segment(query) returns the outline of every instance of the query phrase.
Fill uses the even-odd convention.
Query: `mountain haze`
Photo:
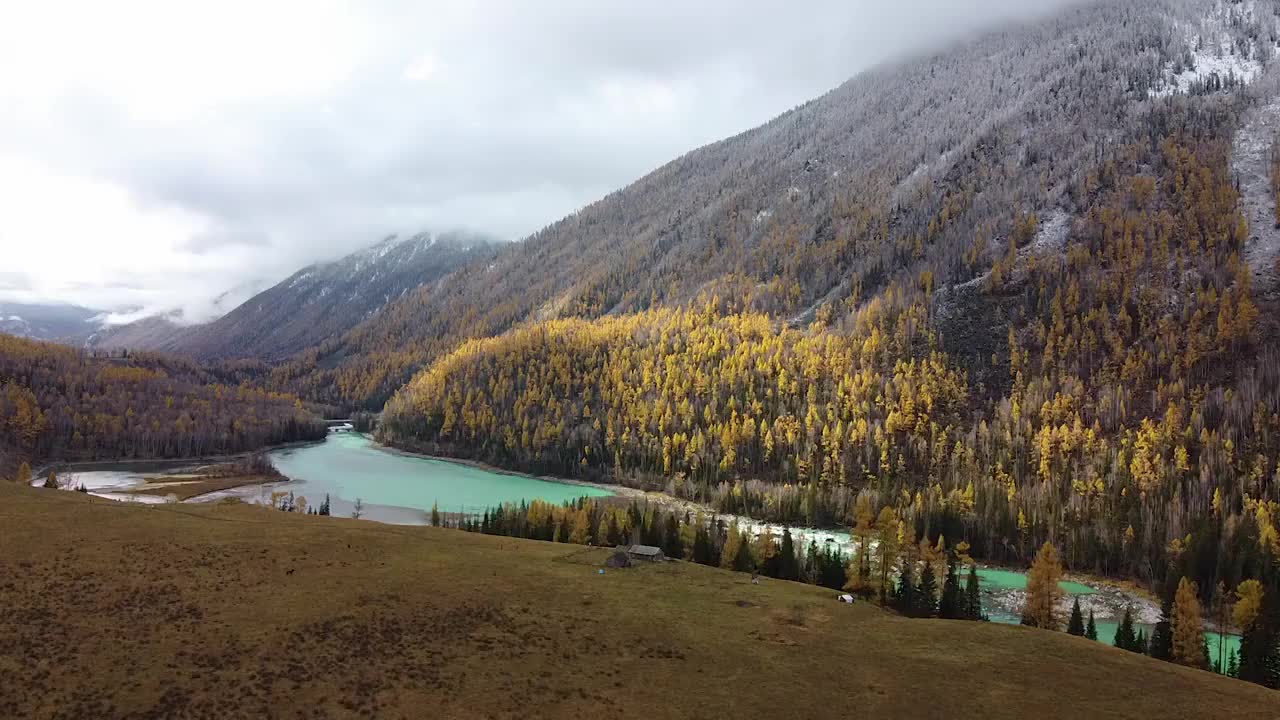
[[[0,302],[0,332],[26,338],[64,342],[71,344],[80,344],[99,327],[98,321],[103,312],[73,305],[60,305],[8,302]]]
[[[488,257],[497,249],[494,241],[481,236],[456,232],[441,234],[421,233],[405,238],[392,237],[335,261],[311,265],[256,295],[218,319],[205,324],[184,326],[166,317],[152,317],[112,329],[95,338],[94,347],[142,349],[171,352],[208,360],[244,357],[277,360],[338,335],[415,289],[434,282],[465,263]]]

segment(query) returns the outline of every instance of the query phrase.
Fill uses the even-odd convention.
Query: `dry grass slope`
[[[753,586],[742,575],[681,563],[596,574],[602,551],[425,528],[394,527],[343,519],[290,516],[245,506],[129,506],[80,495],[4,485],[0,498],[0,717],[186,718],[272,717],[838,717],[1094,718],[1155,716],[1258,718],[1280,717],[1280,696],[1262,688],[1141,658],[1077,638],[1016,627],[901,619],[865,606],[840,606],[822,589],[777,581]]]

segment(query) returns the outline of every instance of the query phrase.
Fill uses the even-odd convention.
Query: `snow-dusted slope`
[[[1265,300],[1276,300],[1280,284],[1277,277],[1277,264],[1280,260],[1280,228],[1276,228],[1275,201],[1270,184],[1269,161],[1272,145],[1280,133],[1280,97],[1273,97],[1250,111],[1237,134],[1233,149],[1232,165],[1240,184],[1241,204],[1250,228],[1250,236],[1244,251],[1244,258],[1253,273],[1253,288],[1256,295]]]
[[[465,263],[491,255],[495,246],[483,237],[461,234],[436,235],[423,233],[406,238],[390,238],[336,261],[309,266],[251,298],[221,318],[203,325],[183,328],[150,319],[118,328],[98,338],[95,344],[101,347],[126,347],[177,352],[204,358],[248,357],[278,359],[311,346],[346,331],[407,292],[437,280]]]

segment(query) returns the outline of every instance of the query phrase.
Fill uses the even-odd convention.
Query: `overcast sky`
[[[745,130],[822,93],[875,63],[944,44],[984,26],[1034,15],[1067,0],[842,0],[793,4],[739,0],[586,0],[426,2],[227,1],[83,2],[0,0],[0,300],[74,302],[100,308],[185,309],[192,320],[211,315],[210,299],[229,289],[260,289],[310,262],[339,256],[395,232],[466,228],[514,241],[699,145]]]

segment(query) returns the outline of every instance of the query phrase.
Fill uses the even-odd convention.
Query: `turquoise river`
[[[329,497],[333,514],[348,516],[359,499],[364,518],[390,523],[425,524],[433,504],[443,512],[476,514],[503,503],[540,499],[557,504],[585,496],[596,497],[613,495],[609,489],[495,471],[467,464],[403,454],[379,446],[365,435],[337,432],[320,443],[274,450],[269,457],[289,481],[260,487],[247,487],[201,496],[193,501],[209,501],[232,496],[253,502],[268,502],[271,492],[292,492],[314,506]],[[1067,596],[1079,596],[1083,607],[1096,609],[1099,640],[1111,643],[1124,606],[1135,607],[1136,624],[1150,634],[1158,612],[1151,603],[1109,586],[1094,586],[1066,580],[1060,585]],[[1018,571],[981,567],[979,574],[985,609],[993,622],[1017,623],[1027,576]],[[83,482],[93,493],[116,499],[141,499],[147,496],[130,496],[127,490],[144,482],[139,472],[114,471],[71,472],[71,484]],[[850,540],[847,532],[794,529],[801,541],[833,542],[848,551]],[[1217,658],[1219,641],[1217,633],[1206,633],[1212,658]],[[1239,647],[1239,636],[1229,635],[1222,640],[1225,653]],[[757,532],[767,526],[742,518],[742,526]],[[772,532],[781,532],[780,526],[768,526]]]

